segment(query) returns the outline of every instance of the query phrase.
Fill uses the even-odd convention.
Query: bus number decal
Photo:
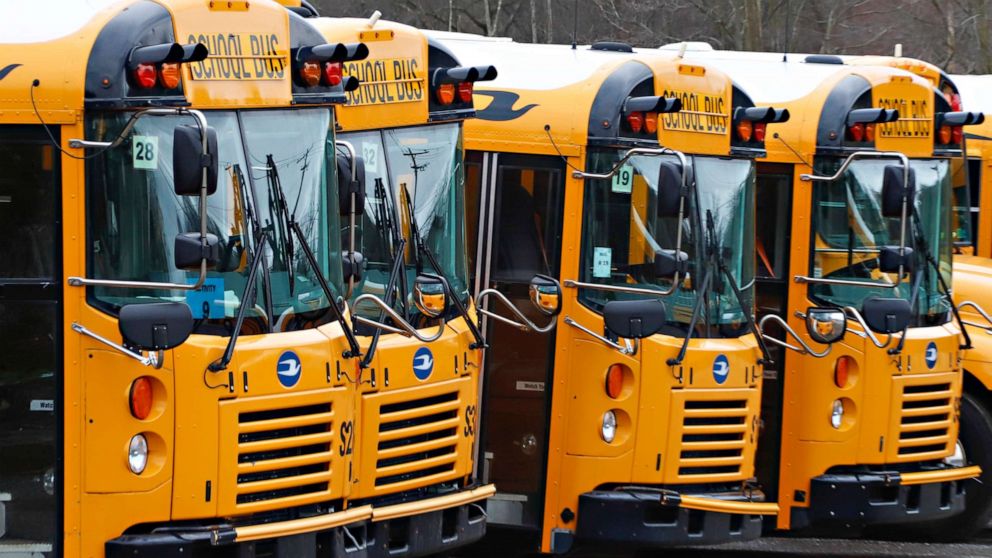
[[[144,170],[157,170],[158,166],[158,138],[155,136],[139,136],[137,135],[132,137],[132,159],[134,168]]]
[[[420,61],[416,58],[367,60],[347,62],[343,65],[343,74],[358,79],[360,84],[358,88],[348,93],[348,104],[355,106],[374,104],[386,104],[423,101],[424,97],[424,76]]]
[[[611,186],[612,192],[617,193],[624,193],[629,194],[632,192],[632,188],[634,176],[634,170],[632,165],[628,165],[624,164],[613,176]]]
[[[341,443],[339,447],[339,453],[342,457],[353,453],[354,430],[352,421],[346,421],[341,423],[340,432],[340,437]]]
[[[373,142],[366,142],[362,144],[362,157],[364,160],[366,172],[377,174],[379,173],[378,162],[379,164],[379,147],[377,143]]]
[[[476,406],[472,405],[466,406],[465,420],[464,437],[474,436],[475,432],[475,426]]]
[[[598,278],[609,278],[611,275],[612,259],[612,249],[608,247],[595,247],[593,257],[593,277]]]

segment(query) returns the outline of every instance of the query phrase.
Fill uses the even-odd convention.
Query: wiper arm
[[[272,155],[268,154],[266,158],[269,169],[270,188],[272,188],[281,212],[280,216],[286,227],[285,248],[287,250],[286,259],[289,276],[290,295],[293,291],[294,270],[292,265],[294,246],[292,239],[292,234],[296,236],[308,264],[315,276],[328,302],[329,307],[333,310],[336,320],[340,323],[350,349],[343,354],[345,358],[361,356],[360,347],[350,325],[346,321],[314,254],[292,212],[289,208],[283,191]]]
[[[396,285],[402,273],[404,263],[402,255],[406,245],[406,240],[401,238],[397,242],[395,251],[397,255],[394,259],[393,266],[386,286],[384,302],[391,307],[395,298]],[[362,368],[368,367],[371,363],[375,353],[382,330],[376,327],[371,341],[364,357],[361,363]],[[382,321],[385,317],[385,312],[380,311],[378,321]]]
[[[912,216],[914,228],[917,239],[917,245],[922,249],[925,261],[931,266],[937,277],[939,285],[955,319],[958,323],[965,341],[963,345],[960,345],[959,349],[969,349],[973,348],[971,337],[966,328],[957,307],[954,303],[951,290],[944,279],[943,275],[926,239],[920,219],[915,207],[912,208]],[[917,297],[914,295],[914,304]]]
[[[270,194],[278,212],[279,229],[283,242],[284,262],[286,266],[289,294],[293,297],[295,284],[294,269],[294,247],[291,230],[295,221],[290,210],[282,188],[277,168],[272,154],[267,154],[266,159],[266,176],[269,183]]]
[[[414,213],[411,199],[405,184],[402,184],[404,192],[408,211],[411,219],[410,223],[411,229],[411,234],[415,240],[417,257],[417,262],[418,274],[421,270],[421,264],[419,256],[422,253],[437,275],[444,276],[444,272],[431,251],[421,237]],[[475,323],[471,320],[465,307],[455,293],[449,293],[458,313],[463,317],[476,342],[469,347],[475,349],[488,347],[486,342]]]
[[[233,357],[234,350],[241,331],[249,303],[255,298],[255,294],[258,271],[264,261],[263,250],[257,248],[252,256],[249,273],[246,283],[242,301],[238,310],[233,331],[222,356],[207,366],[211,372],[218,372],[224,370],[230,363]],[[266,231],[261,231],[256,238],[256,246],[260,246],[268,240]]]

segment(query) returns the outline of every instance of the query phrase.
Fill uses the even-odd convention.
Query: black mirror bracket
[[[795,351],[801,354],[807,354],[817,358],[823,358],[830,354],[833,345],[827,345],[825,350],[817,351],[811,348],[786,321],[776,314],[767,314],[758,323],[758,328],[761,333],[761,337],[767,342]],[[787,334],[799,344],[799,346],[794,345],[771,336],[766,333],[766,324],[774,323],[781,327]],[[805,315],[797,311],[796,316],[805,319]]]
[[[861,327],[863,331],[852,330],[848,329],[848,332],[863,338],[867,338],[878,348],[883,349],[887,347],[891,344],[893,338],[893,334],[886,334],[886,339],[884,343],[880,341],[868,325],[861,313],[856,308],[849,306],[842,308],[847,315]]]
[[[525,316],[518,307],[513,304],[504,294],[495,289],[485,289],[478,294],[476,298],[476,311],[480,314],[505,323],[526,332],[546,333],[554,329],[557,322],[556,318],[552,317],[548,324],[544,326],[539,326]],[[485,302],[490,296],[494,297],[496,300],[509,309],[513,315],[518,321],[502,316],[485,308]]]
[[[78,333],[95,340],[137,361],[145,366],[149,366],[155,369],[161,369],[164,363],[164,351],[150,351],[147,356],[129,349],[123,345],[110,340],[88,329],[79,323],[73,322],[70,327]]]
[[[639,340],[621,339],[623,344],[618,343],[579,324],[569,316],[565,316],[564,323],[573,327],[587,334],[608,346],[616,350],[626,356],[632,356],[636,355],[639,349]]]
[[[134,114],[114,141],[110,142],[97,142],[75,139],[69,140],[69,146],[75,148],[99,148],[108,149],[116,147],[122,143],[139,118],[147,115],[156,116],[191,116],[197,120],[201,134],[203,154],[207,153],[208,147],[207,120],[204,114],[199,110],[184,108],[167,109],[163,108],[153,108],[139,111]],[[199,289],[206,281],[209,263],[205,257],[200,263],[198,279],[192,284],[161,282],[125,281],[105,279],[93,279],[75,276],[67,278],[68,286],[78,287],[83,286],[99,286],[117,288],[131,288],[194,291]],[[208,239],[207,217],[208,167],[204,166],[202,172],[202,184],[199,198],[200,226],[199,234],[203,253],[208,253],[211,249]]]

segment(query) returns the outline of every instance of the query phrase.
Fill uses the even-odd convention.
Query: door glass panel
[[[25,540],[36,544],[35,548],[51,550],[56,532],[59,507],[56,497],[57,423],[56,405],[57,395],[57,343],[53,335],[57,330],[57,302],[13,301],[0,301],[0,354],[5,355],[0,361],[0,483],[0,552],[2,556],[5,544]]]
[[[0,139],[0,164],[3,171],[0,175],[0,252],[3,256],[0,260],[0,278],[52,278],[54,266],[54,214],[57,206],[54,188],[39,188],[39,184],[52,184],[56,171],[54,149],[50,144],[31,143],[29,139],[19,135],[17,143],[7,140],[12,138],[6,136]]]

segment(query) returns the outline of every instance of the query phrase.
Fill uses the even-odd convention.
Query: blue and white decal
[[[925,360],[927,365],[929,369],[933,369],[936,366],[938,358],[938,350],[935,342],[931,341],[927,346],[925,354]]]
[[[727,380],[729,376],[730,370],[729,362],[726,356],[721,354],[715,358],[713,365],[713,377],[717,384],[724,384]]]
[[[414,356],[412,366],[414,374],[420,381],[426,381],[432,374],[434,362],[433,355],[428,347],[424,346],[417,350]]]
[[[277,376],[282,386],[286,388],[292,388],[298,384],[302,375],[302,365],[298,356],[292,351],[285,351],[279,358],[277,362]]]

